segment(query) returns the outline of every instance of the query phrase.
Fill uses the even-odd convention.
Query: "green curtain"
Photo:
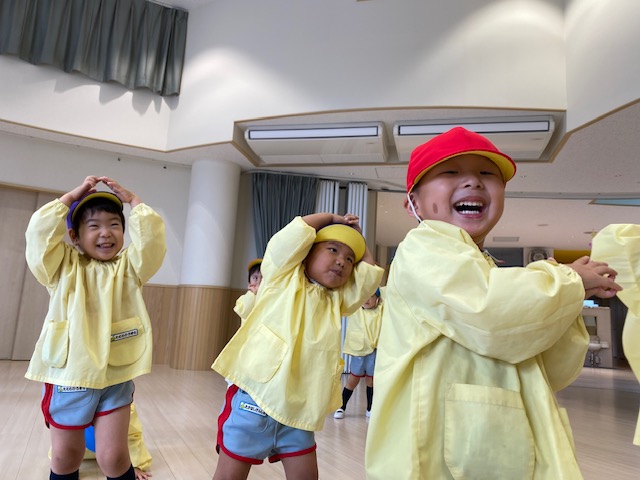
[[[256,249],[258,256],[262,255],[270,238],[287,224],[296,216],[302,216],[314,213],[319,180],[315,177],[310,177],[256,172],[252,174],[252,199]]]
[[[69,72],[76,71],[100,82],[117,82],[130,89],[147,88],[161,95],[179,95],[186,40],[188,12],[143,0],[0,0],[0,54],[12,54],[32,64],[48,64]]]

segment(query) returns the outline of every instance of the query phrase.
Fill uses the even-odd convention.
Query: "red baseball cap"
[[[464,154],[475,154],[483,156],[494,162],[499,168],[505,183],[515,175],[516,165],[509,156],[501,152],[484,136],[461,127],[456,127],[435,137],[414,149],[411,154],[407,172],[407,192],[411,191],[427,171],[436,165],[456,156]]]

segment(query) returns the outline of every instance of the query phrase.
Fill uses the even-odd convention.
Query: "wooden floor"
[[[174,370],[164,365],[157,365],[151,374],[137,379],[135,399],[143,425],[146,443],[153,456],[153,480],[209,480],[216,468],[217,456],[214,450],[216,430],[215,422],[222,402],[226,386],[224,380],[212,371],[195,372]],[[568,409],[574,433],[580,465],[586,480],[636,480],[640,478],[640,448],[631,444],[640,402],[640,387],[630,370],[585,369],[580,378],[571,386],[558,395],[560,403]],[[0,361],[0,480],[35,480],[48,478],[48,457],[49,437],[39,409],[41,385],[23,378],[27,362]],[[363,461],[366,429],[364,386],[359,386],[353,396],[344,420],[327,419],[324,429],[317,436],[320,478],[336,480],[364,480]],[[280,463],[272,465],[266,464],[252,468],[249,479],[284,479]],[[103,479],[94,461],[85,461],[81,468],[81,479]]]

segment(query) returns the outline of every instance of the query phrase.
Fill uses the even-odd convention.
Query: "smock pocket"
[[[138,360],[146,350],[146,341],[144,333],[144,328],[138,316],[112,323],[110,345],[109,364],[113,366],[122,366],[132,364]]]
[[[457,480],[474,480],[495,479],[498,471],[500,478],[524,480],[533,478],[535,452],[533,436],[521,397],[519,392],[494,387],[460,384],[450,384],[447,389],[445,404],[444,433],[444,451],[445,461],[453,477]]]
[[[47,323],[42,348],[42,360],[45,365],[55,368],[62,368],[66,363],[68,355],[69,340],[68,336],[69,325],[69,321],[52,321]]]
[[[275,333],[264,324],[260,324],[257,328],[255,334],[251,335],[243,345],[239,353],[239,357],[243,359],[244,369],[248,374],[250,378],[260,383],[266,383],[273,377],[280,367],[284,358],[287,348],[286,343]]]

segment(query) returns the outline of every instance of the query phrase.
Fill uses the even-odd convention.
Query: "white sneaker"
[[[371,412],[370,410],[366,410],[365,416],[368,418],[371,416]]]
[[[344,409],[340,408],[334,413],[333,417],[336,419],[343,419],[345,415]]]

